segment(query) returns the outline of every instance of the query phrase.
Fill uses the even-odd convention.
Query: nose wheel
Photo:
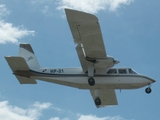
[[[148,94],[150,94],[152,90],[151,89],[150,87],[149,87],[145,89],[145,92]]]
[[[90,86],[94,86],[95,85],[95,81],[93,77],[91,77],[88,79],[88,83]]]

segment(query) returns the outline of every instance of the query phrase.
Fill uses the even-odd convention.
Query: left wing
[[[82,44],[85,51],[85,55],[90,58],[102,58],[106,57],[106,51],[104,45],[102,36],[100,28],[99,21],[97,17],[91,14],[86,13],[78,11],[67,9],[65,9],[66,14],[69,25],[74,39],[74,42],[78,44]]]
[[[118,63],[119,62],[113,59],[115,58],[109,57],[107,56],[103,40],[100,27],[98,18],[95,16],[91,14],[78,11],[75,10],[65,9],[66,14],[67,18],[73,38],[75,43],[78,44],[76,48],[79,59],[84,72],[86,72],[88,68],[88,64],[92,64],[94,67],[94,69],[101,68],[109,68],[115,66],[113,65]]]
[[[90,89],[90,92],[95,103],[95,101],[98,97],[99,98],[101,102],[101,104],[100,105],[96,105],[96,103],[94,104],[98,107],[97,108],[113,105],[117,105],[118,104],[116,96],[115,91],[114,89]]]

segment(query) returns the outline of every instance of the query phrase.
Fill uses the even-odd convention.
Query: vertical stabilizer
[[[23,57],[27,63],[30,69],[35,69],[33,70],[40,68],[40,66],[36,57],[32,48],[30,44],[20,44],[19,52],[19,56]]]

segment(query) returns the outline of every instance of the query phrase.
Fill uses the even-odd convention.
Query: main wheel
[[[98,106],[101,105],[101,101],[100,98],[96,98],[95,100],[95,104]]]
[[[94,78],[90,77],[88,80],[88,84],[91,86],[95,85],[95,81]]]
[[[152,91],[150,87],[149,87],[145,89],[145,92],[148,94],[152,92],[150,91]]]

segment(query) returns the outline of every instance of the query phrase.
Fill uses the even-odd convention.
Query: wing
[[[67,9],[65,9],[65,10],[67,17],[68,22],[74,39],[74,42],[78,44],[82,44],[85,51],[85,55],[88,57],[93,58],[99,58],[106,57],[106,53],[103,41],[99,24],[98,19],[97,17],[91,14],[86,13],[73,10]]]
[[[118,104],[116,96],[115,91],[114,89],[101,89],[97,90],[91,89],[90,92],[94,101],[95,101],[96,98],[99,98],[101,101],[101,105],[96,105],[98,108],[107,106],[112,105],[117,105]]]
[[[76,48],[77,53],[82,67],[84,72],[86,72],[87,71],[88,63],[94,64],[94,69],[101,68],[109,68],[114,66],[115,63],[116,65],[119,61],[114,60],[112,57],[109,57],[107,56],[103,40],[100,28],[99,21],[97,17],[91,14],[86,13],[78,11],[67,9],[65,9],[66,14],[67,18],[72,34],[75,43],[78,44]]]

